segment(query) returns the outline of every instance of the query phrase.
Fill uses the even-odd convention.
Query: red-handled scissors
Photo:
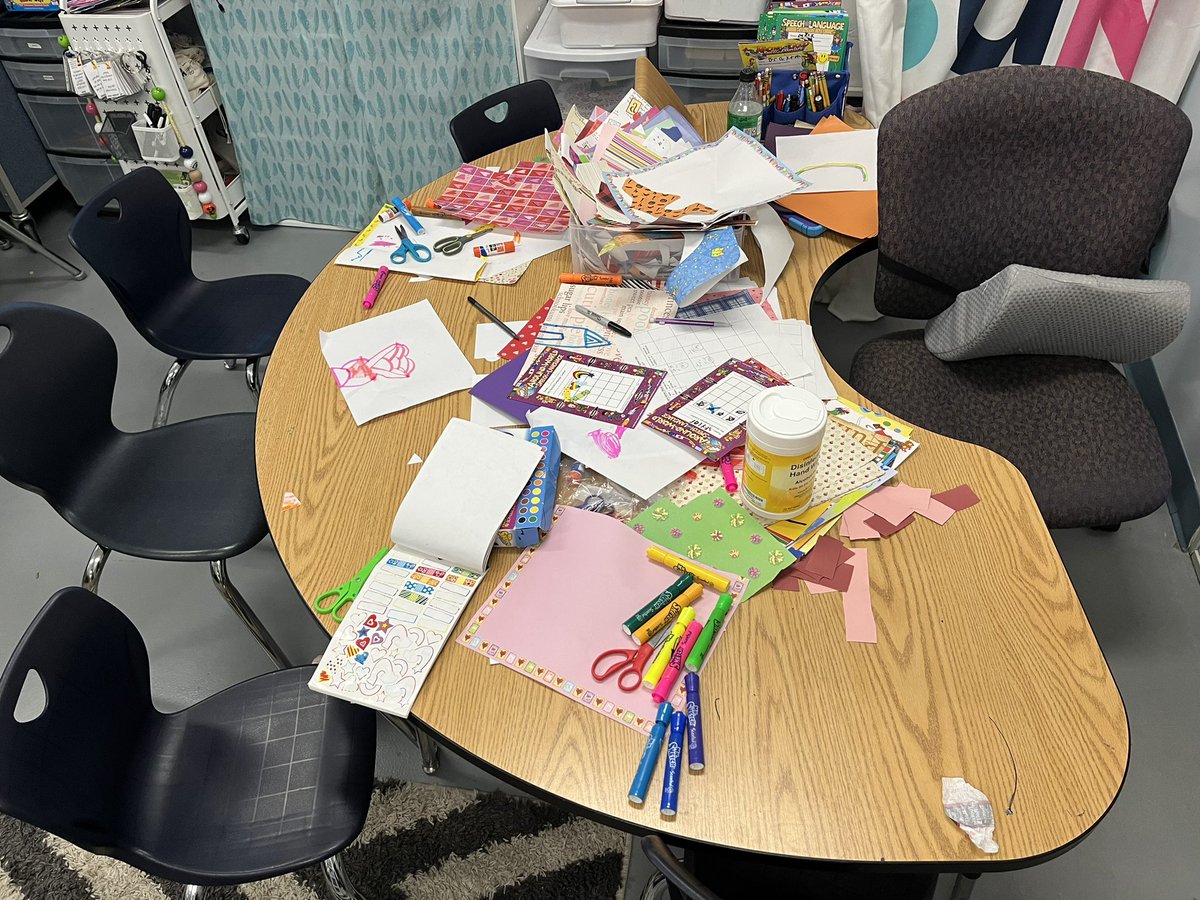
[[[598,681],[602,682],[616,675],[619,689],[624,692],[629,693],[636,691],[642,685],[642,673],[656,649],[650,642],[645,642],[636,649],[617,648],[603,652],[594,660],[591,675]],[[602,671],[597,671],[603,662],[615,656],[618,661]]]

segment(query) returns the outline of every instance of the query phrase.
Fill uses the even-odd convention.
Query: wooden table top
[[[942,527],[926,522],[867,545],[878,645],[852,644],[844,639],[841,603],[803,593],[763,592],[744,605],[705,671],[707,769],[683,784],[680,813],[673,822],[661,817],[653,801],[635,809],[625,798],[646,739],[457,644],[445,646],[411,713],[432,732],[510,779],[629,830],[795,857],[848,861],[927,862],[970,871],[1032,864],[1071,845],[1103,816],[1120,790],[1129,757],[1129,732],[1122,699],[1025,481],[1011,464],[988,450],[916,428],[921,447],[902,468],[903,481],[941,491],[968,482],[983,500]],[[375,273],[331,264],[320,274],[293,313],[277,345],[258,407],[256,451],[262,501],[279,554],[306,601],[353,575],[388,539],[392,517],[419,467],[406,462],[414,452],[426,457],[450,416],[470,417],[465,390],[356,428],[320,354],[317,334],[361,320],[360,302]],[[570,268],[568,249],[537,260],[514,287],[434,280],[416,284],[393,274],[376,305],[376,315],[428,298],[469,359],[479,317],[464,301],[469,292],[504,319],[527,318],[558,289],[557,274]],[[784,313],[805,318],[815,280],[855,242],[831,233],[815,240],[795,235],[796,249],[778,286]],[[940,778],[961,775],[988,795],[996,812],[1000,854],[986,858],[942,810]],[[495,550],[488,575],[459,622],[465,626],[515,560],[516,550]],[[540,138],[492,155],[486,163],[508,166],[540,155]],[[694,108],[709,139],[724,131],[723,104]],[[281,512],[283,492],[295,491],[304,505]],[[1019,778],[1012,815],[1004,814],[1015,780],[1010,746]],[[448,175],[417,194],[436,197]],[[831,371],[845,398],[860,397]],[[749,272],[762,272],[753,250]],[[475,360],[477,371],[499,365]]]

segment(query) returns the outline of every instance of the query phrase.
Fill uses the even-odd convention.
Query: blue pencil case
[[[811,111],[807,105],[794,112],[786,112],[775,109],[774,104],[770,103],[765,106],[763,119],[764,133],[768,124],[790,126],[799,120],[813,126],[826,116],[835,115],[840,118],[844,116],[850,73],[848,68],[844,71],[824,73],[830,98],[828,107],[818,112]],[[796,94],[801,70],[781,70],[771,72],[771,96],[774,97],[781,91],[786,95]],[[852,44],[847,44],[846,58],[848,66]],[[810,69],[810,80],[813,73]]]

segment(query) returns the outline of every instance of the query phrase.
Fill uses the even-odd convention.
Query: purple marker
[[[696,673],[688,672],[685,676],[688,749],[689,770],[700,771],[704,769],[703,729],[702,724],[699,677]]]
[[[684,733],[687,722],[686,714],[676,710],[671,717],[670,731],[666,748],[666,762],[660,808],[661,815],[673,818],[677,813],[682,756],[684,751]]]

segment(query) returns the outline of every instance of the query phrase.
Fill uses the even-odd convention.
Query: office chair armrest
[[[642,851],[658,871],[662,873],[673,886],[683,893],[687,900],[722,900],[719,896],[710,890],[685,868],[669,849],[660,835],[645,835],[641,840]]]

